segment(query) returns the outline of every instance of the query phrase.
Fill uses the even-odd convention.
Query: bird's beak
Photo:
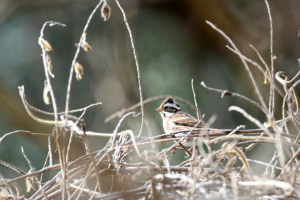
[[[153,111],[160,112],[163,110],[161,108],[157,108],[157,109]]]

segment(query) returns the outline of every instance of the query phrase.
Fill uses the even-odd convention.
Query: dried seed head
[[[48,52],[53,50],[49,42],[46,40],[42,38],[40,39],[42,40],[40,40],[46,51]]]
[[[262,83],[266,84],[270,84],[269,80],[267,76],[267,74],[265,74],[264,77],[264,82]]]
[[[86,42],[84,41],[81,46],[85,51],[89,51],[92,50],[91,46]],[[78,43],[76,43],[75,46],[78,47]]]
[[[29,179],[34,178],[32,177],[27,177],[26,180],[26,191],[29,192],[30,192],[30,191],[32,187],[31,183]]]
[[[270,82],[268,76],[268,71],[266,71],[264,75],[264,82],[262,83],[266,84],[270,84]]]
[[[91,47],[86,41],[86,33],[84,33],[82,37],[84,37],[82,39],[81,46],[85,51],[89,51],[93,49]],[[78,43],[76,43],[75,46],[78,47]]]
[[[47,83],[47,81],[45,81],[44,86],[43,95],[43,99],[45,104],[48,105],[51,103],[50,96],[49,95],[50,89]]]
[[[76,62],[74,66],[75,71],[77,80],[83,79],[82,78],[82,77],[84,69],[82,65],[77,62]]]
[[[31,182],[34,181],[34,176],[30,176],[32,177],[27,177],[26,180],[26,191],[29,192],[30,192],[30,191],[32,187],[32,186]],[[28,174],[32,173],[31,172],[31,170],[29,170]]]
[[[111,14],[111,8],[107,5],[106,0],[103,4],[103,5],[101,9],[101,17],[105,20],[103,21],[107,21],[109,18]]]
[[[53,68],[51,59],[49,55],[47,53],[46,58],[46,60],[48,72],[53,79],[55,77],[53,73],[52,72]]]
[[[85,41],[81,46],[85,51],[89,51],[92,50],[91,46]]]

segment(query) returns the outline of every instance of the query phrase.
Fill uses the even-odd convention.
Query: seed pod
[[[27,177],[26,180],[26,191],[29,192],[30,192],[30,191],[32,187],[31,181],[32,183],[34,180],[34,176],[30,176],[32,177]],[[28,173],[29,175],[31,172],[31,168]]]
[[[41,37],[41,42],[47,52],[52,51],[53,50],[49,42],[46,40],[42,38]]]
[[[111,14],[111,8],[107,5],[106,0],[103,4],[103,5],[101,9],[101,17],[105,20],[103,21],[107,21],[109,18]]]
[[[93,49],[91,47],[86,41],[86,33],[84,33],[82,37],[83,37],[82,40],[80,48],[81,46],[85,51],[89,51]],[[78,43],[76,43],[75,46],[78,47]]]
[[[92,50],[91,46],[85,41],[84,41],[81,46],[85,51],[88,51]]]
[[[82,77],[84,69],[82,65],[77,62],[76,62],[74,66],[75,71],[76,75],[76,79],[78,80],[82,79]]]
[[[262,83],[266,84],[270,84],[269,80],[267,76],[267,72],[264,76],[264,82]]]
[[[47,81],[45,81],[43,93],[43,99],[45,104],[48,105],[51,103],[50,96],[49,95],[50,89],[47,83]]]
[[[53,78],[55,77],[53,73],[52,72],[53,68],[51,59],[49,55],[47,53],[46,58],[47,67],[49,75]]]

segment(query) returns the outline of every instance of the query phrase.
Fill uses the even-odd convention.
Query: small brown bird
[[[185,134],[188,134],[188,131],[194,128],[200,128],[207,127],[207,124],[202,121],[199,122],[198,120],[189,114],[183,111],[181,107],[178,105],[173,97],[167,97],[162,103],[155,111],[159,112],[163,120],[163,126],[165,133],[169,134],[181,131],[186,131],[181,134],[176,135],[181,136]],[[191,146],[193,144],[190,142],[183,143],[187,146]]]

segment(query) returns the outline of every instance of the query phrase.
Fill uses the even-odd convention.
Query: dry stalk
[[[86,32],[93,17],[96,12],[100,7],[103,2],[103,0],[100,0],[99,2],[91,13],[87,21],[83,30],[83,32],[80,39],[79,43],[78,43],[76,52],[72,61],[71,67],[70,69],[70,73],[68,81],[67,91],[66,96],[65,115],[68,115],[69,113],[69,104],[70,98],[71,86],[74,70],[74,65],[76,64],[79,53],[80,53],[81,47],[83,43],[86,36]]]
[[[145,116],[144,112],[143,95],[142,89],[141,78],[140,69],[137,54],[135,48],[134,42],[131,30],[128,22],[127,19],[125,12],[120,4],[118,0],[116,0],[116,2],[123,15],[124,22],[128,31],[130,39],[130,41],[132,49],[134,56],[135,64],[136,64],[138,80],[139,92],[140,98],[141,112],[142,116],[141,127],[139,133],[137,137],[139,137],[141,136],[144,124]]]

